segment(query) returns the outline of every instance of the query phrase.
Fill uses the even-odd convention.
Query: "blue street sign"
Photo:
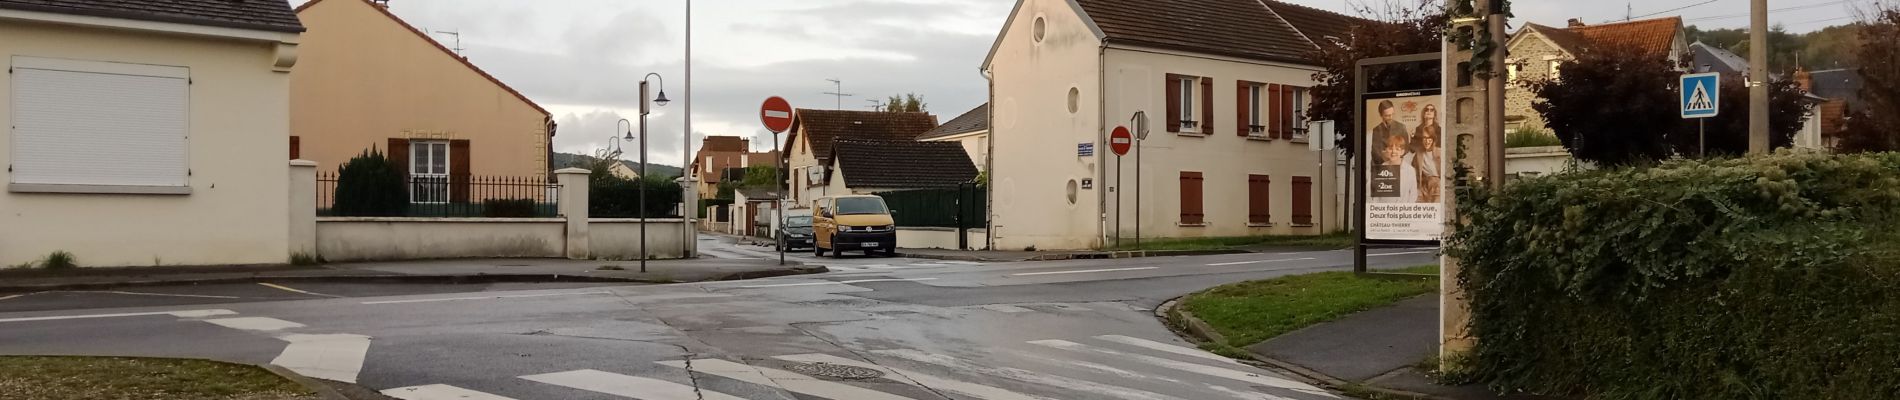
[[[1680,83],[1681,117],[1687,119],[1714,117],[1718,115],[1720,103],[1719,94],[1719,73],[1713,73],[1690,74],[1682,75]]]

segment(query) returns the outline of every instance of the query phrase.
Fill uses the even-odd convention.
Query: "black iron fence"
[[[317,177],[317,211],[319,216],[353,216],[487,218],[544,218],[558,216],[558,184],[541,177],[449,175],[437,176],[414,175],[384,182],[342,182],[336,173],[319,173]]]
[[[893,217],[898,227],[984,228],[987,224],[986,187],[974,184],[963,184],[953,188],[918,189],[877,193],[895,213]]]

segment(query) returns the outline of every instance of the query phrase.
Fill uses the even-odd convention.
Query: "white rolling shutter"
[[[13,113],[11,183],[45,185],[131,186],[188,187],[188,147],[189,85],[187,68],[114,63],[15,57],[11,76]]]

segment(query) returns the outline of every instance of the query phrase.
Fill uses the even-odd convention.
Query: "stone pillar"
[[[313,258],[320,255],[317,248],[316,215],[317,205],[316,192],[317,188],[316,175],[317,162],[299,159],[289,161],[288,189],[289,233],[288,249],[291,255],[301,254]]]
[[[589,209],[589,189],[588,182],[589,170],[577,168],[566,168],[555,171],[560,187],[558,193],[558,202],[559,214],[566,219],[566,257],[570,259],[591,259],[589,229],[588,231]]]

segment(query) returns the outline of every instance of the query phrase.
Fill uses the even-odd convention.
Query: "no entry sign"
[[[761,107],[761,120],[766,129],[774,133],[781,133],[790,128],[793,120],[792,116],[793,110],[786,100],[777,96],[773,96],[766,99]]]
[[[1125,156],[1132,147],[1133,138],[1129,131],[1126,127],[1118,126],[1113,130],[1109,139],[1110,149],[1118,156]]]

